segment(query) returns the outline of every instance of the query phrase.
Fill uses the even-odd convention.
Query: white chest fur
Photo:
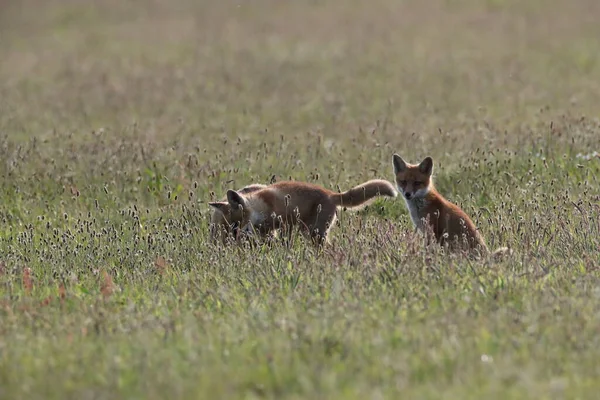
[[[421,230],[423,229],[423,225],[424,211],[427,205],[425,198],[414,198],[410,200],[404,198],[412,220],[414,224],[417,228]]]

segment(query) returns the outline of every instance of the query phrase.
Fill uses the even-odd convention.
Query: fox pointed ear
[[[246,209],[247,207],[247,203],[244,197],[234,190],[228,190],[227,193],[227,198],[230,205],[233,209],[237,209],[241,207],[242,209]]]
[[[423,173],[429,176],[431,176],[433,171],[433,162],[432,158],[428,156],[419,164],[419,170]]]
[[[221,213],[225,214],[230,210],[230,206],[228,202],[208,202],[209,206],[210,206],[216,210],[221,212]]]
[[[397,174],[400,172],[405,170],[407,166],[405,161],[397,154],[393,154],[393,159],[394,173]]]

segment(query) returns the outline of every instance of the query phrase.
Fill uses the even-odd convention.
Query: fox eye
[[[405,184],[406,186],[407,182],[406,180],[402,180],[401,182],[400,180],[400,185],[404,186]]]
[[[415,186],[419,186],[423,184],[423,182],[419,181],[415,181],[414,184]]]

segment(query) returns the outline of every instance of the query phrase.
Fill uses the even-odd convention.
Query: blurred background
[[[269,127],[295,132],[322,127],[330,135],[387,117],[406,129],[430,129],[439,125],[451,126],[468,117],[513,118],[546,106],[585,113],[597,111],[600,94],[600,3],[593,0],[529,0],[449,0],[419,1],[377,0],[366,2],[352,0],[306,1],[259,0],[247,1],[136,0],[124,2],[116,0],[25,0],[2,2],[0,21],[0,79],[3,111],[0,122],[2,131],[15,136],[39,133],[47,128],[84,129],[106,125],[118,127],[135,121],[153,126],[157,134],[182,124],[190,130],[238,132]]]
[[[343,163],[361,161],[363,165],[349,166],[332,178],[373,169],[387,174],[390,151],[411,152],[417,158],[427,153],[444,162],[480,148],[517,150],[540,144],[531,138],[546,135],[550,122],[567,127],[582,116],[597,117],[600,100],[600,3],[594,0],[506,0],[360,1],[356,0],[302,1],[262,0],[245,1],[139,0],[131,1],[25,0],[0,3],[0,133],[8,140],[17,142],[32,137],[72,144],[91,166],[108,162],[94,151],[79,146],[90,139],[89,132],[101,132],[105,139],[128,137],[147,146],[150,158],[158,159],[164,146],[173,146],[169,160],[187,161],[190,152],[213,173],[224,164],[252,169],[252,179],[265,180],[274,173],[289,174],[294,163],[273,167],[275,161],[289,158],[310,166],[322,159],[322,150]],[[269,154],[279,150],[277,159],[256,164],[261,145]],[[363,148],[376,152],[371,160],[362,159]],[[214,160],[224,154],[230,158]]]

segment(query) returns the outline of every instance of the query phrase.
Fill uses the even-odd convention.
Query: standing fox
[[[338,207],[354,208],[364,204],[379,195],[390,197],[397,197],[397,192],[390,182],[383,180],[370,180],[343,193],[337,193],[314,184],[302,182],[290,181],[279,182],[255,191],[244,193],[231,190],[227,192],[227,202],[214,202],[209,204],[218,210],[239,210],[241,215],[239,225],[245,233],[257,232],[262,235],[266,235],[276,230],[281,229],[287,230],[287,234],[291,235],[291,227],[298,225],[304,235],[308,236],[318,244],[326,243],[328,232],[335,221]]]
[[[447,244],[451,250],[464,249],[471,251],[475,250],[488,255],[489,251],[482,236],[466,213],[458,206],[445,199],[435,188],[432,181],[433,161],[431,157],[427,157],[418,165],[408,164],[397,154],[393,154],[393,161],[394,171],[398,189],[403,195],[412,220],[416,228],[427,234],[433,234],[437,242],[442,245]],[[494,256],[506,252],[508,248],[500,248],[493,252]]]
[[[215,244],[219,240],[224,244],[230,239],[235,237],[239,228],[239,224],[242,219],[242,212],[238,209],[232,209],[224,198],[223,201],[218,203],[209,203],[210,205],[216,204],[220,205],[215,208],[211,216],[210,231],[210,237],[211,243]],[[259,184],[251,184],[237,191],[242,194],[250,193],[267,187],[267,185]]]

